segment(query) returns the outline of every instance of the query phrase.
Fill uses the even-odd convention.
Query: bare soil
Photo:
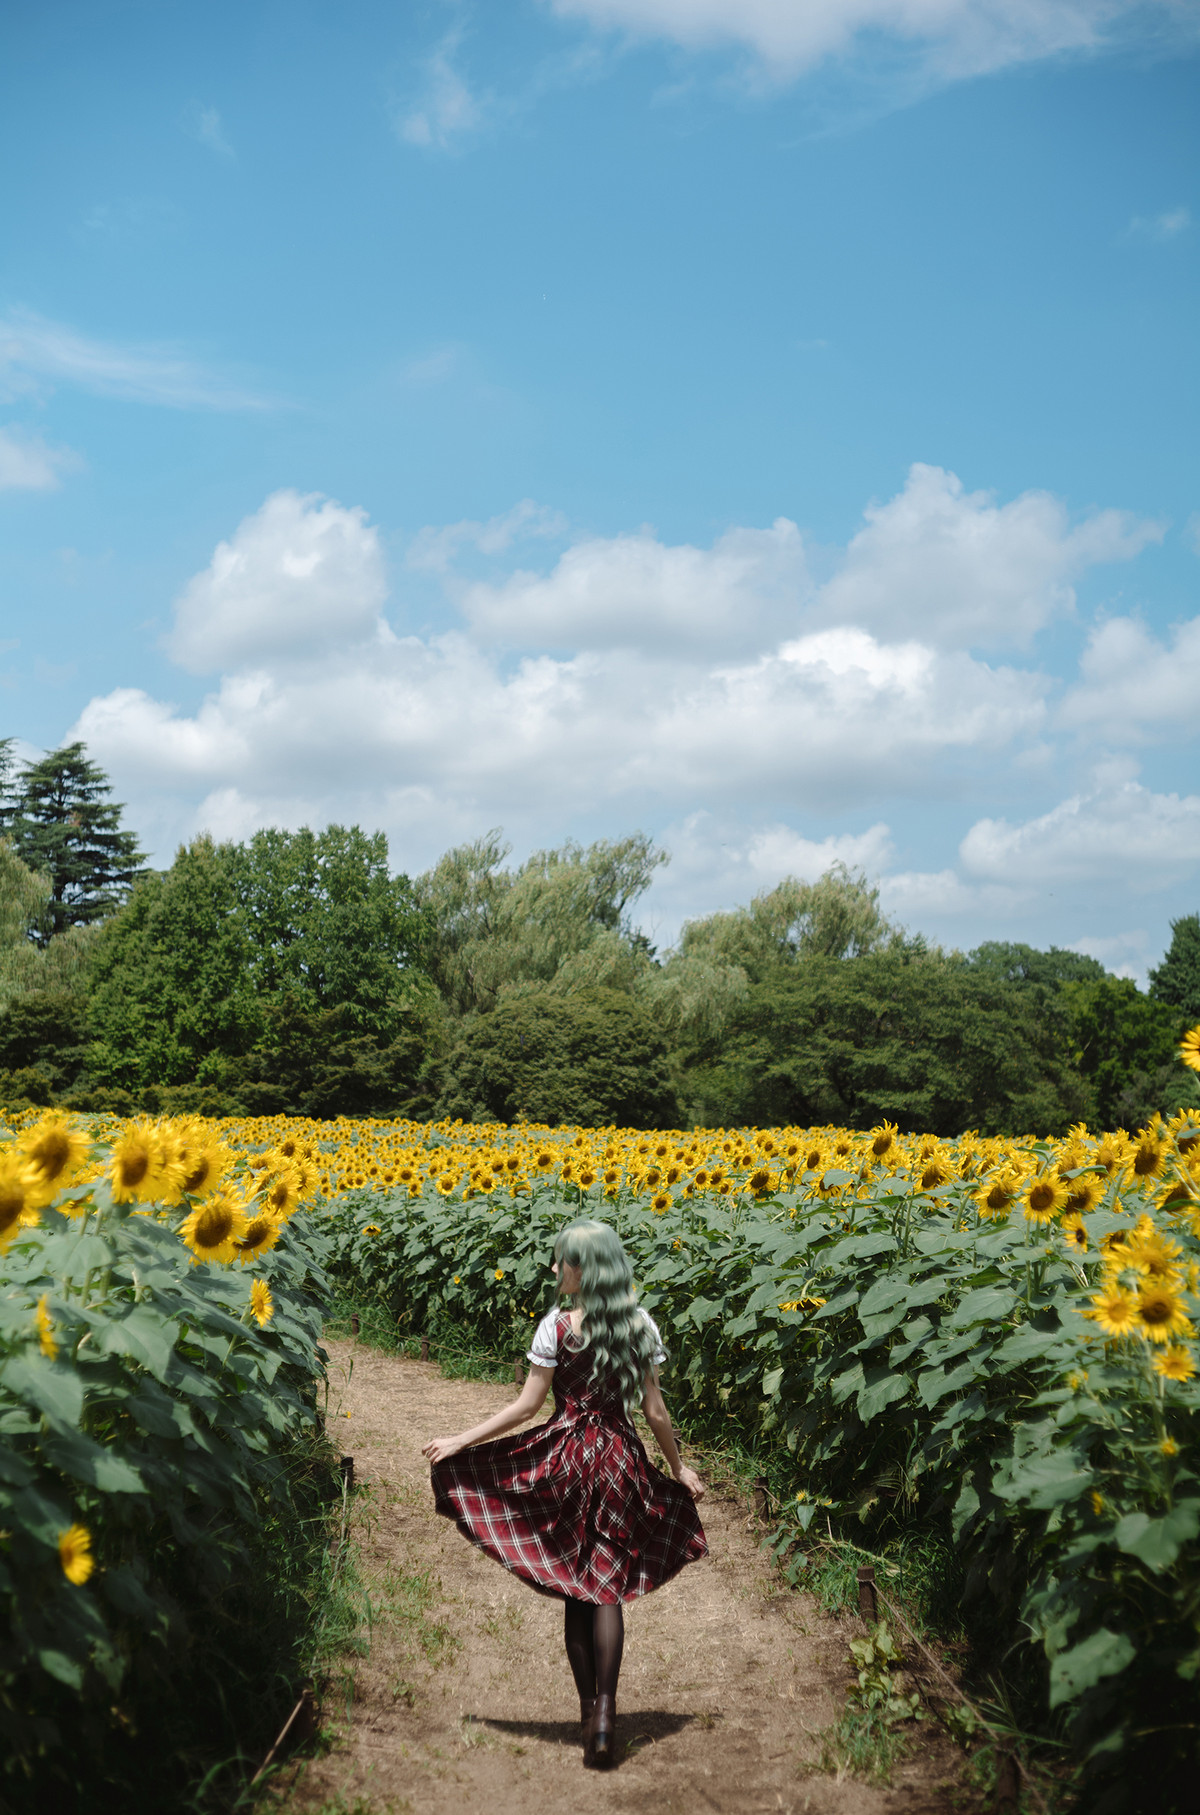
[[[761,1528],[738,1499],[710,1491],[701,1508],[711,1553],[656,1593],[626,1607],[626,1648],[618,1698],[619,1767],[604,1774],[582,1767],[577,1699],[563,1652],[561,1605],[533,1592],[470,1544],[433,1509],[422,1442],[472,1425],[512,1399],[506,1388],[444,1379],[437,1366],[388,1356],[352,1341],[330,1341],[330,1425],[368,1490],[353,1501],[358,1566],[372,1599],[372,1627],[368,1655],[346,1657],[344,1682],[333,1681],[325,1699],[328,1754],[306,1761],[282,1792],[288,1815],[326,1810],[331,1815],[449,1815],[450,1811],[560,1815],[769,1811],[785,1815],[950,1815],[970,1802],[955,1786],[961,1756],[931,1720],[920,1725],[914,1750],[885,1789],[820,1771],[820,1732],[838,1719],[853,1675],[846,1643],[863,1630],[856,1619],[826,1616],[807,1596],[786,1589],[760,1544]]]

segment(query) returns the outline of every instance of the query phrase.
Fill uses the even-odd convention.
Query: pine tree
[[[25,766],[11,792],[15,798],[6,816],[12,849],[31,870],[49,875],[52,893],[33,937],[42,945],[68,927],[87,925],[108,915],[125,899],[144,861],[135,834],[120,828],[122,806],[110,800],[111,786],[104,771],[86,757],[84,744],[77,742],[47,754],[42,760]]]
[[[1200,914],[1194,913],[1171,921],[1172,940],[1161,964],[1149,973],[1150,994],[1159,1001],[1180,1009],[1192,1019],[1200,1019]]]

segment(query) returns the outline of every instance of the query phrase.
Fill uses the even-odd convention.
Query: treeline
[[[636,1125],[832,1123],[864,1128],[886,1118],[909,1130],[1062,1133],[1074,1120],[1125,1127],[1200,1101],[1200,1087],[1175,1059],[1180,1034],[1200,1018],[1200,914],[1181,918],[1148,995],[1077,952],[990,942],[967,954],[942,950],[888,922],[865,878],[838,865],[813,884],[789,878],[745,907],[688,923],[675,950],[659,954],[633,926],[630,913],[666,856],[641,835],[539,852],[515,868],[498,832],[450,852],[422,876],[392,875],[385,836],[356,827],[260,832],[244,843],[195,838],[165,871],[148,870],[101,770],[74,744],[16,772],[0,747],[0,1103],[218,1114],[384,1115]]]

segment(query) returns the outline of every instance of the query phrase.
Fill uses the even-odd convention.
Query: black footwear
[[[588,1749],[588,1724],[592,1717],[592,1710],[596,1705],[596,1699],[594,1695],[581,1695],[579,1699],[579,1724],[583,1731],[583,1761],[585,1765],[590,1765],[592,1761]]]
[[[585,1741],[585,1763],[597,1769],[608,1769],[614,1764],[616,1755],[615,1740],[615,1698],[610,1695],[598,1695],[586,1730]]]

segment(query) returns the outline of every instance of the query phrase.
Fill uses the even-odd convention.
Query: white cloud
[[[952,868],[934,872],[900,871],[881,877],[880,903],[887,915],[907,926],[919,929],[933,921],[966,922],[969,927],[977,926],[985,916],[992,921],[1013,919],[1029,899],[1031,891],[1002,884],[979,884],[966,881]]]
[[[780,517],[770,530],[732,529],[709,550],[661,544],[651,533],[582,540],[567,550],[549,576],[519,571],[501,585],[477,584],[468,588],[460,601],[464,615],[480,638],[512,647],[591,648],[633,647],[686,650],[709,647],[747,647],[796,624],[801,601],[811,591],[801,538],[795,524]]]
[[[444,37],[424,65],[424,88],[419,100],[399,113],[395,127],[404,142],[426,149],[447,150],[457,141],[477,130],[482,123],[483,108],[454,64],[454,55],[462,39],[462,30],[456,29]]]
[[[52,490],[58,488],[61,473],[79,465],[79,457],[70,450],[50,448],[39,439],[0,427],[0,489]]]
[[[564,539],[570,526],[562,514],[527,498],[508,511],[484,521],[462,520],[451,525],[425,528],[412,538],[406,556],[406,563],[411,569],[436,573],[451,580],[452,563],[464,549],[473,549],[490,556],[506,552],[512,545],[531,539]]]
[[[1191,211],[1183,204],[1149,217],[1136,216],[1131,219],[1127,232],[1133,237],[1149,239],[1161,243],[1176,237],[1192,225]]]
[[[7,372],[19,380],[42,378],[59,379],[104,396],[172,407],[234,411],[267,407],[267,400],[240,388],[220,374],[202,367],[172,347],[111,344],[85,337],[69,327],[24,311],[13,311],[0,320],[0,378]]]
[[[971,828],[959,847],[963,865],[971,875],[1019,887],[1043,888],[1051,882],[1120,885],[1145,894],[1188,875],[1200,861],[1200,795],[1156,794],[1133,781],[1067,799],[1042,816],[1014,826],[1005,820],[981,819]]]
[[[868,507],[865,527],[851,540],[841,569],[822,591],[822,615],[865,626],[887,635],[915,635],[940,644],[968,647],[1023,644],[1055,617],[1074,609],[1073,581],[1090,565],[1129,559],[1163,535],[1162,527],[1114,509],[1096,512],[1072,528],[1064,503],[1046,492],[1027,492],[1005,505],[997,505],[989,492],[967,493],[956,475],[919,462],[912,467],[903,490],[885,504]]]
[[[231,540],[219,544],[208,568],[189,583],[177,601],[175,626],[168,640],[169,652],[183,666],[199,674],[277,660],[310,659],[388,634],[379,619],[387,589],[377,531],[367,524],[365,512],[287,490],[274,493],[257,512],[243,520]]]
[[[1062,703],[1061,722],[1108,743],[1140,742],[1192,734],[1196,727],[1196,703],[1200,695],[1200,617],[1174,627],[1168,639],[1159,639],[1141,620],[1125,617],[1108,620],[1093,629],[1080,662],[1081,680]]]
[[[224,159],[233,160],[235,153],[226,136],[221,116],[218,109],[197,104],[189,109],[185,117],[185,130],[198,142]]]
[[[548,0],[553,10],[562,17],[581,19],[598,28],[620,30],[638,38],[665,38],[690,49],[735,46],[748,50],[769,72],[784,80],[825,60],[878,51],[881,41],[921,54],[932,70],[945,78],[960,78],[1066,52],[1084,52],[1102,47],[1121,20],[1158,14],[1190,33],[1187,9],[1173,0],[1139,4],[1139,0]]]

